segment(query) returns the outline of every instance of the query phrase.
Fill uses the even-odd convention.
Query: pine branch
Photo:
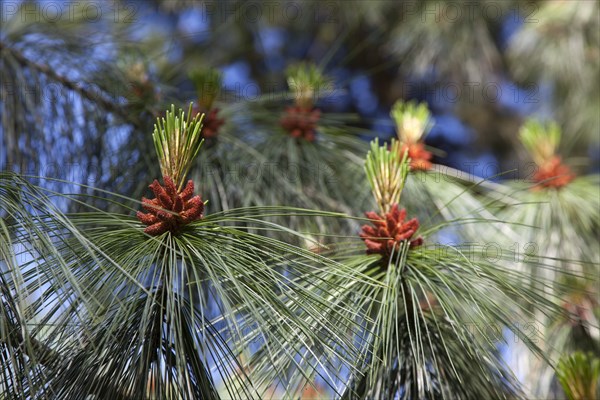
[[[121,119],[138,127],[142,126],[141,122],[133,118],[131,114],[126,112],[126,108],[108,99],[98,92],[90,90],[58,73],[48,65],[37,63],[29,59],[21,52],[11,47],[4,42],[0,41],[0,52],[6,52],[23,67],[33,69],[47,76],[52,80],[57,82],[68,89],[73,91],[92,102],[98,104],[104,109],[114,114],[118,115]]]

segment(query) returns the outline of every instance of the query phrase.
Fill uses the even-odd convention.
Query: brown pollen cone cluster
[[[398,209],[398,204],[394,204],[389,212],[383,215],[379,215],[374,212],[366,212],[365,215],[372,220],[373,226],[368,225],[364,225],[359,236],[364,240],[367,247],[367,254],[380,254],[385,261],[390,258],[392,252],[398,252],[402,243],[406,241],[410,243],[410,248],[422,245],[423,241],[422,236],[412,239],[419,227],[419,223],[416,218],[406,221],[406,209]]]
[[[424,171],[432,168],[431,157],[432,159],[432,153],[426,150],[424,143],[420,142],[407,144],[403,143],[401,149],[402,155],[408,150],[408,157],[411,159],[410,164],[412,170],[420,170]]]
[[[149,187],[153,192],[156,197],[153,199],[142,198],[142,207],[149,212],[145,213],[137,211],[137,218],[147,226],[143,232],[153,236],[159,235],[165,232],[178,233],[181,227],[191,222],[203,218],[204,204],[199,195],[193,197],[194,191],[194,185],[192,180],[188,181],[184,189],[179,193],[171,177],[165,176],[164,179],[165,186],[161,186],[157,179]]]
[[[553,188],[560,188],[568,184],[575,178],[575,174],[571,171],[569,167],[563,164],[559,156],[554,156],[539,166],[539,169],[534,176],[534,181],[538,183],[540,187]]]
[[[316,136],[316,129],[321,113],[319,109],[310,109],[299,106],[295,106],[287,107],[285,113],[282,117],[280,122],[282,127],[293,137],[298,138],[302,138],[310,142],[314,141]]]

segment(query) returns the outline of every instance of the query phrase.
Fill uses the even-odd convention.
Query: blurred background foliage
[[[425,141],[440,151],[434,161],[484,176],[511,169],[525,177],[527,156],[517,141],[517,129],[526,116],[557,120],[564,132],[564,155],[576,158],[580,173],[598,170],[599,82],[600,70],[598,2],[592,1],[374,1],[214,2],[167,0],[97,2],[3,1],[1,37],[2,111],[2,164],[53,176],[70,169],[73,178],[136,194],[136,182],[149,172],[157,175],[144,147],[155,114],[171,101],[181,105],[197,97],[189,73],[200,68],[219,68],[223,77],[223,103],[238,105],[232,118],[239,133],[256,129],[248,115],[254,110],[244,104],[279,99],[276,95],[286,90],[285,68],[296,61],[313,61],[334,81],[334,93],[318,102],[324,113],[339,112],[358,114],[354,127],[388,138],[395,130],[388,111],[396,99],[414,99],[428,102],[436,123]],[[142,160],[147,162],[139,171],[130,170]]]

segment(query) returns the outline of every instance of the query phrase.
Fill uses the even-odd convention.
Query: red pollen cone
[[[389,259],[392,253],[399,251],[400,247],[403,242],[410,242],[410,248],[422,245],[424,240],[420,237],[412,239],[419,227],[419,223],[416,218],[406,221],[406,209],[399,209],[397,204],[394,204],[389,212],[383,215],[379,215],[374,212],[366,212],[365,215],[372,220],[372,225],[363,225],[360,236],[364,241],[367,247],[367,254],[380,254],[383,259]]]
[[[138,211],[136,215],[139,220],[147,226],[143,232],[155,236],[166,232],[177,233],[181,227],[191,222],[203,218],[204,204],[199,195],[193,197],[194,189],[194,185],[192,180],[188,181],[184,189],[180,192],[178,192],[175,184],[170,177],[165,176],[164,181],[165,185],[161,186],[157,179],[149,187],[157,198],[152,199],[142,198],[142,208],[148,212],[146,213]]]
[[[575,178],[575,174],[573,174],[569,167],[563,164],[559,156],[554,156],[540,166],[534,177],[534,181],[540,185],[537,187],[547,187],[560,188],[568,184]]]
[[[317,124],[320,118],[321,111],[317,109],[309,109],[297,106],[286,107],[286,110],[280,121],[282,127],[294,138],[302,138],[307,141],[311,142],[315,140]]]

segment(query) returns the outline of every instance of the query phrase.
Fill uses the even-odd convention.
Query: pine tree
[[[598,287],[600,198],[597,171],[599,5],[593,1],[458,1],[272,2],[159,0],[143,2],[71,3],[53,20],[49,3],[33,0],[0,4],[0,399],[179,398],[235,399],[548,398],[597,398],[600,349]],[[498,158],[494,175],[480,178],[456,161],[484,153]],[[469,145],[457,145],[442,134],[448,117],[473,129]],[[80,11],[87,6],[101,6],[99,19]]]

